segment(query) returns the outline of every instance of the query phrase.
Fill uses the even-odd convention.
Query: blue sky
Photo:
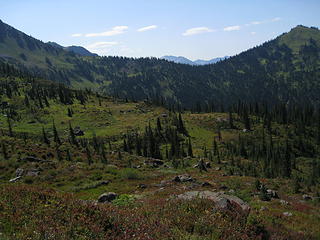
[[[299,24],[320,27],[320,0],[270,0],[266,1],[230,0],[219,1],[211,0],[76,0],[2,0],[0,10],[0,19],[12,26],[28,34],[45,42],[54,41],[64,46],[75,45],[83,46],[101,55],[119,55],[133,57],[146,57],[150,56],[159,57],[166,55],[184,56],[193,60],[198,59],[208,59],[221,56],[236,54],[274,38],[280,34],[289,30]]]

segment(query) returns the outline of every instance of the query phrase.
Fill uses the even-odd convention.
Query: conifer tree
[[[101,148],[100,153],[101,157],[101,161],[103,164],[107,164],[108,162],[105,151],[104,145],[102,145]]]
[[[11,122],[9,116],[7,116],[8,130],[10,138],[11,137],[13,137],[13,132]]]
[[[89,146],[86,146],[86,152],[88,164],[89,166],[93,163],[90,148],[89,150]]]
[[[1,144],[2,152],[2,154],[5,159],[8,159],[9,157],[7,152],[7,148],[5,143],[3,141]]]
[[[56,144],[61,145],[61,141],[58,134],[54,121],[53,122],[53,126],[54,140]]]
[[[158,116],[157,121],[157,131],[160,133],[162,129],[161,122],[160,123],[160,119]]]
[[[58,160],[61,161],[62,161],[62,156],[60,151],[57,145],[56,148],[56,155]]]
[[[70,120],[69,123],[69,131],[70,139],[72,144],[78,146],[78,143],[76,137],[74,133],[74,131],[72,127]]]
[[[44,127],[42,127],[43,140],[45,144],[50,145],[50,142],[46,134]]]
[[[72,115],[72,111],[69,107],[67,110],[67,114],[69,118],[70,117],[71,118],[73,114]]]
[[[67,161],[72,162],[72,159],[71,154],[69,149],[67,149]]]
[[[231,107],[229,110],[229,128],[233,129],[234,128],[233,117],[231,110]]]
[[[247,107],[244,107],[243,117],[244,125],[245,125],[245,129],[250,130],[251,130],[251,126],[249,117],[248,112],[248,111]]]
[[[189,137],[188,142],[188,156],[193,157],[193,152],[192,147],[191,140]]]
[[[123,145],[123,150],[124,152],[128,152],[128,148],[126,140],[124,138]]]

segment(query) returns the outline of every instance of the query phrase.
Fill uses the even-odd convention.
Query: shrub
[[[138,170],[129,168],[124,168],[126,169],[121,170],[120,175],[122,179],[132,180],[136,179],[140,179],[142,178],[140,172]]]
[[[34,182],[33,177],[30,177],[28,176],[24,178],[24,183],[28,184],[32,184]]]
[[[118,206],[127,206],[133,203],[135,199],[135,197],[131,195],[127,194],[123,194],[121,195],[116,199],[112,201],[112,203]]]

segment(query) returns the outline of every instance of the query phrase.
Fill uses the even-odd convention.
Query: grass
[[[13,129],[15,133],[25,132],[38,138],[25,140],[0,135],[0,143],[4,142],[8,147],[9,159],[5,160],[2,153],[0,159],[0,232],[9,239],[40,239],[45,237],[46,232],[54,235],[60,233],[63,239],[102,239],[107,236],[112,239],[133,239],[133,235],[142,237],[143,230],[150,239],[258,239],[269,234],[273,239],[311,239],[320,236],[319,225],[320,204],[314,201],[300,203],[302,194],[293,194],[291,190],[292,181],[285,179],[258,179],[268,187],[278,191],[281,198],[291,202],[288,206],[281,205],[277,199],[267,202],[261,202],[254,188],[255,178],[243,176],[227,176],[228,160],[220,164],[211,161],[212,168],[203,173],[192,167],[203,155],[203,145],[211,150],[213,138],[217,135],[217,128],[221,127],[222,142],[218,141],[219,147],[223,147],[224,142],[236,140],[244,125],[234,116],[237,129],[228,130],[227,114],[223,113],[194,114],[187,112],[181,114],[192,141],[194,158],[185,159],[187,163],[185,167],[173,168],[170,160],[165,159],[166,167],[153,168],[144,164],[147,158],[127,153],[121,151],[122,159],[118,158],[118,151],[122,149],[122,135],[133,129],[141,131],[150,123],[154,127],[158,116],[167,111],[161,107],[151,106],[143,102],[131,103],[120,102],[107,98],[101,98],[101,107],[97,96],[91,95],[85,106],[77,102],[71,105],[64,105],[50,99],[50,108],[38,109],[33,115],[25,109],[22,103],[24,95],[9,99],[2,95],[2,101],[8,101],[16,110],[21,117],[20,121],[13,121]],[[238,216],[236,212],[221,213],[212,211],[212,203],[204,201],[186,202],[169,201],[175,195],[191,190],[204,190],[219,191],[223,185],[227,186],[226,194],[234,194],[250,204],[252,209],[248,219]],[[89,167],[85,148],[76,147],[68,142],[68,124],[70,120],[73,127],[78,126],[85,131],[85,136],[77,138],[92,138],[93,134],[97,136],[112,139],[111,148],[105,143],[107,163],[103,164],[99,155],[91,148],[93,162]],[[36,177],[25,177],[16,183],[8,184],[8,180],[15,177],[16,168],[31,169],[40,169],[40,174]],[[114,204],[94,206],[91,202],[96,200],[104,192],[116,192],[120,196]],[[63,159],[58,160],[55,144],[53,143],[52,122],[53,117],[63,144],[59,147]],[[191,183],[173,183],[172,178],[180,174],[190,174],[196,181]],[[23,157],[32,155],[50,161],[40,163],[24,162]],[[310,158],[299,159],[299,166],[305,173],[310,168]],[[43,125],[51,141],[49,146],[41,141]],[[0,129],[7,130],[7,118],[1,113],[0,118]],[[254,131],[245,134],[254,137],[261,128],[261,122],[253,126]],[[279,129],[278,139],[284,137],[284,129],[275,124],[274,129]],[[67,116],[67,110],[70,106],[75,111],[71,118]],[[283,217],[285,211],[293,212],[293,217]],[[67,148],[73,158],[68,162],[66,152]],[[209,182],[212,186],[202,187],[202,182]],[[163,124],[170,119],[170,115],[167,119],[161,118]],[[19,209],[15,215],[11,214],[14,209]],[[262,206],[268,207],[266,211],[261,211]],[[98,185],[105,180],[108,184]],[[128,234],[123,236],[123,228]],[[27,123],[34,119],[36,123]],[[143,183],[147,188],[140,188]],[[85,205],[79,200],[86,200]],[[214,170],[217,166],[222,170]],[[50,219],[56,215],[56,220]],[[107,219],[103,223],[101,218]]]

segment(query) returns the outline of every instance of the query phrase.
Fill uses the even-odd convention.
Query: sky
[[[192,60],[201,59],[208,59],[225,56],[231,56],[270,40],[300,24],[307,26],[320,27],[320,0],[269,0],[265,1],[257,0],[222,0],[218,1],[214,0],[53,0],[0,0],[0,20],[44,42],[53,41],[63,46],[69,46],[73,45],[82,46],[93,52],[103,55],[138,57],[161,57],[165,55],[183,56]]]

